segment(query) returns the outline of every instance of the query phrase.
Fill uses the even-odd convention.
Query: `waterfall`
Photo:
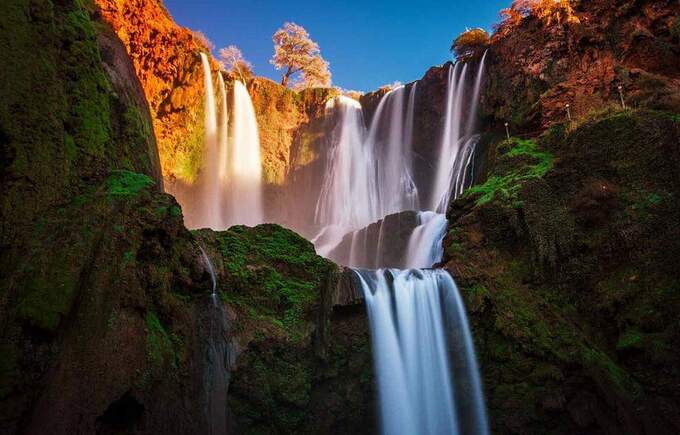
[[[205,394],[205,411],[208,424],[209,434],[221,435],[227,433],[227,397],[229,377],[228,367],[231,362],[231,357],[227,343],[228,331],[228,324],[226,315],[223,305],[218,301],[217,292],[217,277],[212,263],[203,248],[199,245],[202,259],[210,275],[212,288],[211,297],[211,309],[201,313],[201,330],[206,347],[204,362],[203,379]]]
[[[460,434],[489,435],[480,377],[471,336],[463,303],[453,278],[444,270],[426,269],[441,261],[443,254],[442,242],[447,230],[446,212],[450,198],[459,196],[473,179],[474,155],[479,136],[473,133],[486,53],[480,63],[471,96],[466,95],[467,64],[458,63],[449,69],[444,126],[431,197],[430,211],[420,211],[412,228],[402,261],[404,269],[353,269],[365,298],[372,338],[374,364],[379,394],[379,412],[383,434]],[[410,209],[416,210],[418,206],[417,191],[411,177],[413,111],[416,85],[411,90],[405,117],[403,119],[404,89],[399,88],[387,94],[379,103],[366,142],[374,147],[377,162],[378,214]],[[394,233],[385,236],[383,229],[390,218],[383,215],[382,220],[363,229],[354,231],[341,242],[349,246],[349,264],[384,266],[386,248],[382,246]],[[333,254],[348,250],[342,243]],[[384,124],[386,115],[390,120],[386,131]]]
[[[219,175],[220,169],[218,165],[219,161],[217,116],[211,70],[207,55],[201,52],[201,57],[204,76],[204,82],[205,92],[204,96],[205,126],[205,164],[203,168],[200,181],[201,187],[201,199],[196,222],[198,227],[223,228],[223,192]]]
[[[223,78],[222,73],[218,73],[218,80],[220,88],[221,101],[219,119],[219,132],[218,155],[218,175],[221,186],[224,186],[227,180],[228,162],[228,120],[227,91],[225,83]]]
[[[229,183],[229,210],[228,221],[229,225],[240,224],[253,226],[263,222],[262,189],[261,185],[262,171],[260,156],[260,146],[258,128],[252,101],[246,87],[239,81],[234,81],[234,90],[232,140],[229,152]]]
[[[472,104],[468,118],[467,126],[465,131],[467,135],[472,135],[474,132],[475,123],[477,116],[477,111],[479,103],[479,99],[485,64],[485,62],[488,52],[486,49],[480,61],[480,62],[473,90]]]
[[[387,215],[405,210],[415,210],[418,206],[418,192],[412,177],[411,137],[413,128],[413,105],[406,108],[409,113],[405,113],[404,102],[406,90],[405,86],[399,86],[389,92],[381,99],[371,123],[366,144],[373,149],[376,157],[376,167],[378,194],[374,221]],[[415,86],[411,86],[411,94],[415,94]],[[410,103],[414,101],[409,98]]]
[[[340,96],[328,102],[326,110],[335,123],[329,134],[330,146],[327,159],[326,172],[315,211],[315,221],[324,227],[315,241],[317,248],[322,255],[326,255],[342,238],[349,229],[359,228],[372,222],[374,218],[373,206],[377,195],[373,173],[373,160],[372,149],[364,145],[365,128],[361,106],[359,102],[348,97]],[[365,205],[358,208],[356,204]]]
[[[452,195],[454,198],[461,194],[465,186],[465,168],[469,166],[469,158],[473,153],[480,136],[472,134],[477,114],[478,103],[483,75],[486,56],[486,51],[479,63],[476,79],[470,96],[466,100],[466,79],[468,71],[468,62],[462,67],[460,62],[449,68],[444,125],[440,145],[439,161],[437,167],[429,209],[445,213]],[[468,102],[468,112],[464,111],[463,103]]]
[[[355,274],[364,292],[371,330],[375,370],[379,393],[379,411],[383,434],[470,434],[487,435],[488,431],[482,393],[470,331],[468,327],[464,308],[454,282],[448,273],[441,270],[406,270],[385,269],[376,271],[356,270]],[[456,338],[457,351],[449,353],[449,342]]]
[[[406,86],[396,87],[382,97],[375,112],[369,129],[366,129],[360,102],[342,95],[328,102],[327,111],[335,123],[329,135],[330,145],[327,157],[326,172],[315,210],[315,221],[322,229],[313,241],[320,255],[328,255],[342,240],[345,235],[378,221],[388,215],[406,210],[416,210],[419,206],[418,191],[412,177],[412,149],[416,86],[415,82],[410,88],[407,105],[405,105]]]
[[[442,241],[445,235],[448,223],[444,215],[428,211],[418,212],[418,218],[419,224],[413,231],[409,240],[407,250],[407,259],[406,263],[409,267],[422,268],[426,268],[430,267],[441,260],[443,253]]]

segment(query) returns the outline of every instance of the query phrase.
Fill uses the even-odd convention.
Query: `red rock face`
[[[527,17],[514,27],[504,29],[492,38],[489,60],[489,77],[483,98],[487,113],[500,123],[508,121],[517,128],[529,131],[549,126],[552,121],[564,121],[567,116],[565,105],[570,104],[571,117],[578,117],[607,106],[621,104],[617,86],[622,85],[626,103],[632,106],[647,105],[668,109],[680,109],[680,45],[671,30],[680,10],[678,3],[664,0],[630,2],[620,1],[587,1],[575,2],[574,11],[580,23],[547,25],[538,18]]]
[[[152,115],[159,148],[163,177],[171,179],[178,178],[191,182],[196,175],[196,165],[200,158],[202,149],[203,98],[204,90],[199,51],[208,51],[190,30],[177,25],[159,0],[96,0],[102,16],[113,28],[126,47],[144,90]],[[217,71],[217,64],[213,62],[213,69]]]

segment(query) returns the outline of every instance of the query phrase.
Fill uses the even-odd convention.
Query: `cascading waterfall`
[[[331,146],[328,153],[327,170],[317,203],[315,213],[315,221],[324,228],[314,241],[320,255],[327,255],[333,247],[337,245],[348,230],[366,225],[374,219],[373,205],[377,196],[373,174],[373,159],[372,149],[364,144],[366,132],[360,103],[352,98],[341,96],[328,102],[326,109],[336,122],[329,135]],[[356,204],[368,205],[356,208]]]
[[[228,114],[227,97],[227,90],[221,71],[218,74],[218,78],[221,100],[219,118],[219,131],[218,154],[218,176],[221,186],[225,186],[227,181],[228,167],[228,122],[229,118]]]
[[[429,211],[418,212],[418,217],[419,225],[414,229],[408,242],[406,263],[408,267],[417,268],[426,268],[430,267],[442,259],[443,253],[442,241],[445,235],[448,222],[444,215]]]
[[[371,330],[375,369],[379,393],[379,409],[383,434],[459,434],[488,435],[488,429],[480,379],[464,307],[453,279],[444,270],[407,270],[385,269],[376,271],[356,270],[355,274],[364,292]],[[450,342],[456,347],[456,352],[449,352]]]
[[[241,82],[234,82],[231,137],[229,125],[230,119],[227,101],[227,88],[221,72],[217,75],[219,102],[216,101],[212,74],[208,57],[205,53],[201,53],[202,67],[204,75],[205,147],[204,162],[197,184],[179,188],[175,193],[187,213],[187,225],[192,228],[208,227],[220,231],[238,223],[251,226],[263,223],[262,190],[259,134],[253,105],[247,90]]]
[[[485,52],[478,66],[477,75],[471,96],[465,100],[466,80],[468,69],[468,62],[463,65],[459,62],[449,68],[445,118],[444,127],[440,145],[439,164],[438,162],[431,198],[430,209],[441,213],[445,213],[450,200],[460,195],[465,187],[466,173],[462,169],[469,167],[469,160],[479,140],[479,136],[473,134],[474,122],[476,120],[478,103],[486,56]],[[469,110],[465,111],[463,105],[464,101],[470,102]],[[463,124],[467,118],[467,124]]]
[[[335,125],[330,135],[331,145],[328,152],[326,173],[315,211],[315,220],[323,228],[313,241],[320,255],[328,255],[342,240],[345,235],[378,221],[387,215],[406,210],[417,210],[419,205],[418,192],[412,177],[412,139],[414,119],[416,82],[410,88],[408,103],[404,104],[406,87],[400,86],[385,94],[380,101],[368,131],[365,126],[361,106],[358,101],[342,96],[330,101],[326,109],[333,114]]]
[[[390,214],[405,210],[413,210],[418,208],[418,192],[412,177],[412,165],[411,150],[413,123],[414,99],[409,98],[409,106],[404,114],[405,86],[399,86],[386,94],[381,100],[377,108],[368,133],[368,143],[374,150],[376,158],[376,168],[378,195],[375,213],[374,221]],[[416,85],[411,86],[411,95],[415,95]]]
[[[228,174],[229,210],[228,225],[241,224],[252,226],[263,223],[262,186],[262,170],[260,156],[260,146],[258,128],[252,101],[246,87],[239,81],[234,81],[234,90],[232,140],[228,155],[229,166]]]
[[[464,306],[453,278],[445,270],[415,269],[386,269],[370,270],[354,269],[358,284],[363,291],[369,316],[379,397],[379,410],[383,434],[463,434],[488,435],[488,427],[478,367]],[[443,251],[442,242],[448,225],[444,213],[452,196],[457,198],[471,182],[474,154],[478,136],[472,133],[483,72],[484,57],[480,63],[468,112],[464,113],[463,106],[468,65],[457,64],[449,70],[445,120],[439,158],[431,200],[431,211],[418,212],[418,223],[409,237],[405,266],[409,268],[428,268],[442,260]],[[401,178],[390,172],[396,168],[389,152],[380,154],[379,160],[390,170],[377,171],[392,186],[403,188],[402,180],[411,175],[401,165]],[[369,231],[353,231],[349,263],[356,258],[355,247],[359,243],[354,239]],[[398,116],[401,100],[397,92],[392,94],[392,117]],[[395,128],[392,124],[387,143],[393,141]],[[375,117],[380,118],[382,105],[387,99],[382,100]],[[377,243],[383,239],[381,225]],[[373,138],[370,131],[369,142],[378,143]],[[390,144],[388,151],[396,149]]]
[[[201,56],[204,78],[205,96],[204,94],[205,120],[205,165],[200,178],[201,192],[200,210],[197,217],[196,227],[223,228],[223,203],[224,193],[219,175],[220,170],[219,166],[218,133],[217,115],[211,70],[207,55],[201,52]]]

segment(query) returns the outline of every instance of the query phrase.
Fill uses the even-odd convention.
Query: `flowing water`
[[[229,194],[229,210],[228,225],[242,224],[252,226],[263,223],[262,184],[262,173],[258,127],[251,98],[245,86],[239,81],[234,81],[234,91],[232,137],[231,146],[229,150],[228,190]]]
[[[451,198],[457,198],[472,183],[475,150],[479,137],[473,133],[483,70],[482,58],[470,96],[466,96],[468,65],[457,64],[449,69],[445,117],[429,210],[419,211],[413,219],[401,212],[397,217],[387,215],[404,210],[418,210],[418,192],[412,177],[412,153],[413,109],[416,86],[412,86],[405,112],[404,108],[405,88],[398,88],[385,95],[379,104],[364,144],[376,157],[376,195],[370,196],[377,205],[356,203],[358,207],[371,210],[379,221],[362,229],[351,229],[332,254],[349,251],[343,258],[350,266],[367,265],[378,269],[354,269],[357,282],[364,293],[371,331],[382,434],[463,434],[488,435],[488,428],[480,378],[464,305],[453,279],[445,270],[428,268],[441,261],[443,254],[442,242],[447,229],[445,212]],[[399,259],[404,269],[384,269],[386,249],[382,245],[397,235],[393,230],[384,231],[395,218],[412,226],[404,254]]]
[[[218,301],[217,292],[217,277],[212,263],[203,248],[199,245],[202,259],[210,275],[212,288],[211,297],[211,309],[202,312],[202,337],[205,343],[205,351],[203,377],[203,382],[205,393],[205,411],[209,427],[208,434],[221,435],[227,433],[227,399],[229,376],[228,370],[231,359],[227,339],[229,332],[227,318],[223,305]]]
[[[221,72],[218,72],[218,80],[220,91],[221,100],[219,116],[219,130],[218,153],[218,176],[221,187],[225,185],[227,181],[228,161],[228,125],[229,119],[227,101],[227,89]]]
[[[406,270],[384,269],[375,271],[356,270],[355,273],[364,292],[371,330],[382,433],[391,435],[402,434],[472,434],[487,435],[488,431],[482,392],[471,336],[462,302],[453,279],[444,270]]]
[[[457,197],[465,187],[464,183],[466,175],[464,168],[469,166],[469,160],[480,137],[473,134],[486,55],[485,53],[478,66],[478,73],[470,96],[466,95],[466,80],[469,66],[466,62],[461,68],[461,63],[457,63],[449,69],[445,116],[445,121],[440,144],[439,159],[437,166],[435,180],[430,202],[430,209],[444,214],[452,197]]]
[[[401,86],[386,94],[381,100],[377,108],[370,127],[366,146],[372,147],[376,156],[377,191],[376,218],[381,218],[390,214],[406,210],[414,210],[418,208],[418,192],[412,177],[412,152],[411,147],[412,139],[414,106],[406,107],[406,112],[404,103],[407,87]],[[416,85],[411,87],[411,94],[415,94]],[[413,100],[409,97],[409,101],[413,104]]]
[[[217,79],[219,100],[217,102],[209,60],[206,54],[201,53],[205,92],[204,96],[205,126],[203,164],[197,180],[194,184],[171,184],[170,191],[176,195],[184,210],[186,223],[189,228],[211,228],[217,230],[222,230],[237,224],[253,226],[263,222],[262,189],[262,173],[258,127],[252,102],[246,87],[239,81],[233,83],[233,100],[231,120],[229,114],[227,88],[221,72],[217,72]]]
[[[315,221],[323,228],[313,241],[320,255],[328,256],[338,245],[345,235],[378,221],[391,214],[407,210],[417,210],[419,206],[418,191],[412,177],[412,139],[415,104],[416,82],[409,88],[407,105],[405,103],[406,87],[400,86],[385,94],[380,101],[368,129],[365,125],[360,102],[342,95],[329,102],[327,109],[335,121],[329,136],[330,144],[327,159],[326,173],[315,211]]]
[[[200,208],[195,226],[200,227],[223,228],[223,190],[221,186],[219,175],[220,169],[218,165],[219,161],[217,113],[216,109],[212,76],[207,54],[201,52],[201,57],[204,76],[204,82],[205,92],[204,96],[205,116],[205,164],[200,178],[201,194]]]
[[[428,269],[441,261],[443,253],[442,241],[447,229],[445,212],[451,198],[457,197],[472,183],[475,151],[479,136],[473,134],[486,54],[478,65],[472,86],[467,85],[474,66],[457,63],[449,69],[444,122],[430,190],[421,195],[413,177],[413,136],[418,83],[395,88],[382,97],[367,129],[360,103],[347,97],[337,97],[328,103],[326,108],[329,121],[326,171],[315,208],[314,221],[321,229],[313,241],[319,253],[354,268],[356,280],[364,293],[371,331],[381,425],[383,434],[488,434],[481,384],[464,306],[453,278],[443,269]],[[202,56],[206,80],[206,162],[202,220],[213,228],[223,228],[232,224],[254,225],[263,222],[260,150],[256,118],[248,91],[242,83],[234,81],[230,139],[227,133],[228,119],[226,91],[222,77],[218,77],[221,100],[219,126],[207,58]],[[207,358],[206,389],[214,434],[222,431],[222,400],[225,382],[226,341],[214,333],[211,327]],[[213,281],[213,304],[217,314],[211,322],[222,334],[226,329],[226,318],[216,297],[216,278],[209,258],[201,251]]]

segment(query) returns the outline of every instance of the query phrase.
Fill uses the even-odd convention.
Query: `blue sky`
[[[461,0],[436,1],[376,0],[319,0],[315,1],[247,0],[236,1],[218,0],[165,0],[166,6],[179,24],[205,33],[218,48],[233,44],[240,47],[246,59],[252,63],[256,74],[279,80],[281,75],[268,62],[273,52],[271,36],[286,20],[304,26],[320,47],[323,57],[330,62],[334,85],[347,89],[369,91],[395,81],[408,82],[420,78],[430,66],[440,64],[451,58],[448,50],[451,40],[466,28],[481,27],[489,30],[498,19],[498,11],[509,4],[512,0],[483,0],[479,1]]]

